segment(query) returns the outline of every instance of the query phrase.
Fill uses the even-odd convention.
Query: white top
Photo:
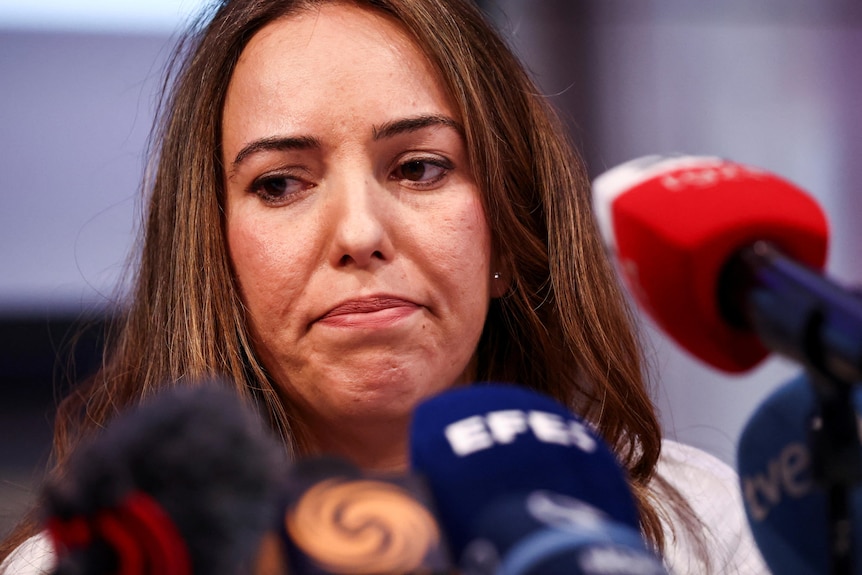
[[[50,573],[54,566],[54,554],[52,546],[46,534],[43,532],[30,538],[23,543],[9,555],[0,567],[0,575],[41,575]]]
[[[666,564],[674,575],[760,575],[769,573],[754,542],[745,516],[736,473],[722,461],[699,449],[665,439],[657,472],[683,494],[706,528],[706,541],[712,568],[708,569],[697,557],[688,541],[683,537],[676,537],[667,523],[664,530],[667,543]],[[14,551],[0,567],[0,575],[44,575],[51,572],[54,561],[53,551],[44,532],[31,538]]]
[[[657,469],[657,473],[681,493],[704,525],[705,544],[709,554],[709,568],[699,560],[690,541],[686,540],[684,532],[675,536],[666,521],[664,527],[666,546],[665,563],[669,570],[676,575],[757,575],[770,573],[754,541],[744,510],[737,473],[725,463],[702,450],[665,439]]]

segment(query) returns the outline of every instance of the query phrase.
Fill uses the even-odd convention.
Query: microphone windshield
[[[435,500],[441,522],[445,527],[455,556],[460,557],[465,547],[476,535],[474,523],[493,502],[512,495],[523,496],[540,490],[576,499],[598,509],[609,520],[639,531],[639,515],[624,472],[611,451],[590,427],[555,400],[518,386],[497,384],[476,384],[445,392],[420,404],[415,412],[410,434],[411,467],[424,477]]]
[[[597,177],[593,183],[593,196],[598,224],[606,245],[617,260],[619,270],[637,302],[670,337],[695,356],[717,368],[731,372],[745,371],[758,363],[769,353],[755,334],[732,326],[722,315],[719,299],[719,280],[726,265],[740,250],[761,240],[770,242],[788,257],[817,270],[825,264],[828,236],[825,214],[806,192],[778,176],[747,166],[712,157],[668,157],[648,156],[620,165]]]
[[[252,562],[263,534],[275,524],[279,488],[287,466],[282,447],[263,427],[256,413],[244,408],[240,398],[220,382],[210,381],[194,386],[167,389],[141,405],[122,413],[95,437],[72,454],[66,474],[45,485],[43,497],[47,526],[58,554],[58,573],[182,573],[231,574]]]

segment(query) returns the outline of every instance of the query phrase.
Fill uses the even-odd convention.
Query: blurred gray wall
[[[771,170],[806,188],[820,201],[830,217],[833,241],[828,272],[842,282],[862,283],[861,228],[862,196],[857,188],[862,176],[862,64],[862,18],[856,0],[727,0],[720,2],[685,0],[486,0],[483,4],[503,29],[554,103],[562,109],[594,175],[623,161],[646,154],[679,152],[718,155]],[[138,188],[155,95],[171,40],[167,34],[41,33],[4,29],[0,21],[0,265],[0,327],[6,325],[6,342],[16,338],[15,318],[34,318],[37,324],[109,305],[136,227]],[[706,368],[667,341],[644,318],[654,370],[655,394],[668,434],[705,448],[731,463],[740,429],[761,399],[797,369],[775,358],[744,377],[729,377]],[[49,400],[26,413],[16,406],[10,380],[0,382],[0,488],[23,493],[49,433]],[[0,522],[14,500],[0,491]]]
[[[131,242],[145,143],[152,120],[153,101],[167,45],[167,37],[155,36],[0,31],[0,220],[0,314],[25,314],[105,305],[112,292]]]

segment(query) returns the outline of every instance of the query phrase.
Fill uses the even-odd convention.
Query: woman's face
[[[223,115],[223,147],[228,245],[257,350],[269,372],[318,437],[355,424],[403,423],[421,399],[472,377],[469,367],[483,327],[491,294],[490,235],[456,113],[433,68],[400,27],[374,12],[336,3],[271,23],[254,36],[243,52],[230,83]]]

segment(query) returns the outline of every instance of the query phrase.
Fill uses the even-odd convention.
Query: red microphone
[[[807,327],[775,324],[792,320],[786,315],[798,294],[810,291],[796,284],[811,284],[810,278],[825,265],[828,240],[827,221],[821,208],[808,194],[790,182],[762,170],[712,157],[667,157],[649,156],[630,161],[599,176],[592,184],[597,219],[606,244],[618,262],[621,273],[636,301],[668,335],[692,354],[718,369],[735,373],[749,369],[765,358],[770,349],[785,352],[792,356],[809,355],[809,350],[796,351],[796,342],[787,343],[785,335],[796,340]],[[791,261],[793,281],[774,281],[774,267],[784,268]],[[764,303],[764,294],[773,299]]]

